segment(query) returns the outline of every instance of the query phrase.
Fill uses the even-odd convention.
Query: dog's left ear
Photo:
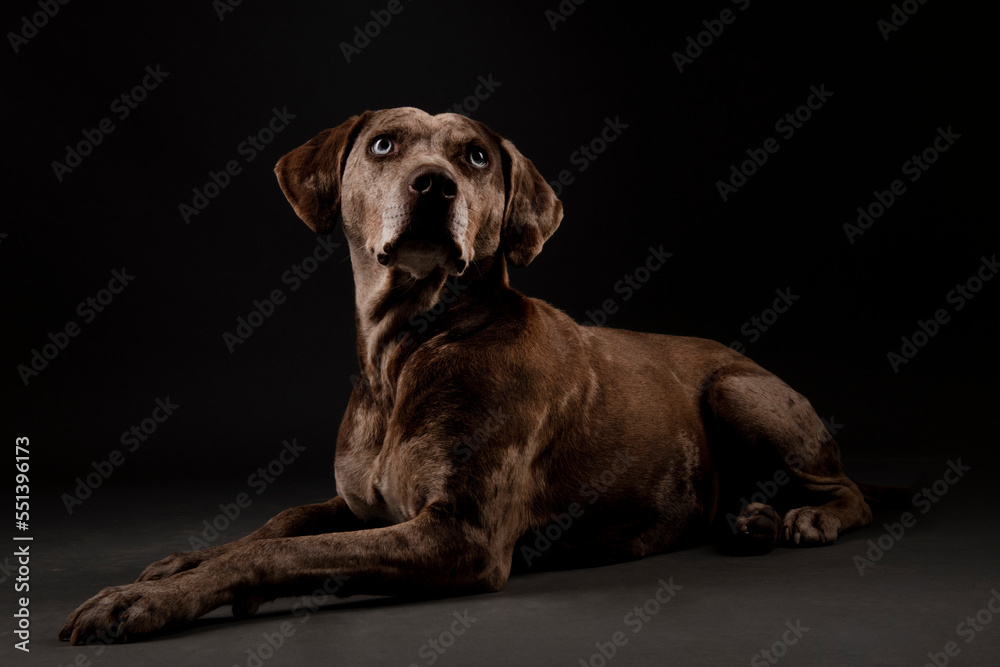
[[[505,138],[500,143],[503,156],[503,167],[507,196],[502,229],[502,243],[508,260],[516,266],[527,266],[541,250],[544,243],[557,229],[563,217],[562,203],[558,200],[554,192],[529,159],[525,157]]]
[[[274,169],[281,189],[297,215],[314,231],[321,234],[329,232],[335,225],[340,212],[340,193],[343,170],[348,154],[368,112],[345,121],[337,127],[325,130],[303,145],[291,151],[280,159]]]

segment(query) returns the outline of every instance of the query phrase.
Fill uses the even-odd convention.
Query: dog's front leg
[[[515,535],[502,535],[486,526],[471,526],[430,505],[411,521],[381,528],[317,535],[270,538],[244,542],[195,568],[161,580],[150,580],[105,589],[74,611],[58,636],[77,645],[94,636],[103,641],[121,642],[161,630],[175,628],[221,606],[236,604],[247,595],[265,599],[311,593],[332,577],[344,582],[337,595],[372,594],[382,595],[453,594],[500,590],[509,573]]]
[[[176,552],[147,566],[136,581],[140,582],[162,579],[199,566],[204,562],[218,557],[243,544],[258,540],[265,539],[357,530],[364,527],[362,523],[350,510],[342,497],[338,496],[326,502],[294,507],[279,513],[258,530],[240,539],[226,544],[190,552]]]

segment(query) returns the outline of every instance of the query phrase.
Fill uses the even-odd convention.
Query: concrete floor
[[[13,649],[13,593],[3,595],[0,662],[6,665],[353,665],[734,665],[925,665],[935,653],[938,665],[1000,665],[1000,615],[988,609],[1000,610],[1000,523],[996,511],[996,462],[964,461],[972,469],[947,489],[938,502],[877,511],[873,527],[843,536],[834,546],[810,549],[781,549],[761,557],[730,558],[706,546],[610,567],[518,575],[497,594],[405,603],[383,598],[323,599],[314,614],[302,598],[269,603],[252,619],[236,622],[225,609],[215,611],[184,631],[138,644],[73,648],[55,637],[69,612],[103,587],[131,581],[151,561],[188,546],[188,538],[243,488],[206,485],[100,489],[69,517],[55,492],[38,499],[44,511],[32,533],[30,655]],[[218,538],[224,542],[251,531],[280,509],[326,497],[325,484],[295,482],[270,487]],[[848,470],[856,479],[875,482],[934,483],[948,465],[942,461],[849,462]],[[913,513],[917,522],[894,539],[882,525],[899,521],[904,510]],[[868,558],[870,539],[890,547],[859,574],[859,559]]]

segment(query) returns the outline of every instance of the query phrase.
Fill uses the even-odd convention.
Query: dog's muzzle
[[[450,274],[461,275],[469,263],[463,248],[468,225],[467,212],[460,204],[459,189],[455,180],[444,168],[434,165],[424,165],[413,170],[407,178],[404,185],[402,215],[384,223],[382,247],[376,251],[376,260],[384,266],[393,266],[407,271],[419,278],[425,277],[437,268],[445,268]]]

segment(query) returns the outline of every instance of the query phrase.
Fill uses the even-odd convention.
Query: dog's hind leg
[[[871,523],[871,512],[858,488],[843,472],[838,446],[808,401],[778,378],[746,358],[716,371],[707,384],[704,396],[705,413],[712,435],[726,441],[722,446],[733,452],[737,463],[753,461],[755,466],[719,475],[724,480],[756,473],[761,477],[740,480],[747,486],[756,484],[754,489],[775,490],[772,494],[763,493],[765,502],[752,502],[743,508],[739,516],[729,521],[736,543],[744,542],[744,551],[767,551],[773,544],[812,545],[833,543],[842,532]],[[779,490],[784,506],[790,508],[782,514],[767,504]]]

